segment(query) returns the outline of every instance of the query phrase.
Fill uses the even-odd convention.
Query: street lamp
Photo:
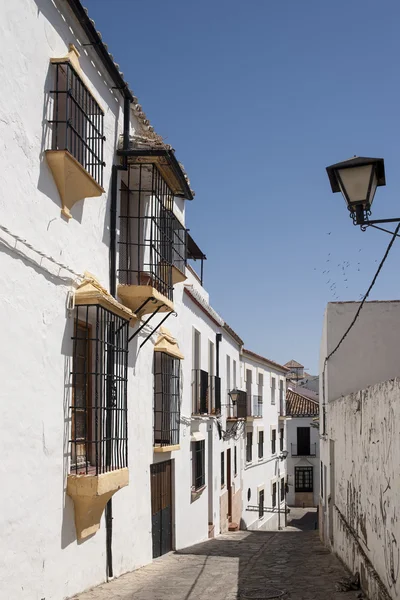
[[[230,396],[233,406],[235,406],[237,402],[240,395],[240,390],[239,390],[236,388],[228,392],[229,397]]]
[[[388,222],[383,220],[377,221],[371,221],[367,218],[371,215],[371,208],[377,187],[386,185],[384,163],[384,159],[380,158],[376,158],[358,157],[356,156],[352,158],[339,163],[334,164],[326,168],[333,193],[341,192],[347,204],[348,209],[355,225],[366,226],[376,222]]]

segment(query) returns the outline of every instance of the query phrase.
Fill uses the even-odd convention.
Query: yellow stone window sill
[[[134,285],[120,284],[118,287],[118,294],[123,304],[132,310],[139,317],[145,314],[150,314],[156,311],[158,307],[162,306],[158,312],[171,312],[175,309],[172,301],[162,294],[155,288],[150,285]],[[148,301],[145,305],[146,299]]]
[[[101,517],[108,500],[120,489],[129,484],[129,472],[128,468],[124,468],[97,475],[81,475],[69,474],[67,481],[67,494],[73,499],[75,510],[75,522],[77,539],[82,540],[93,534],[99,529]]]
[[[154,453],[162,453],[175,451],[180,450],[180,446],[178,443],[177,445],[161,446],[154,446],[153,451],[154,449]]]
[[[61,212],[69,220],[72,216],[70,211],[76,202],[88,197],[100,197],[105,191],[85,169],[67,150],[47,150],[45,154],[47,161],[54,178],[58,190],[60,195],[62,207]]]

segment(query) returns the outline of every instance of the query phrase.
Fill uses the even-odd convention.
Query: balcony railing
[[[253,409],[252,416],[257,418],[261,418],[263,415],[263,401],[262,396],[253,395]]]
[[[307,445],[303,445],[291,444],[291,455],[294,456],[306,456],[315,457],[316,455],[316,443],[315,443]]]
[[[247,401],[247,396],[245,391],[241,391],[238,399],[235,405],[233,405],[231,400],[228,395],[227,414],[227,419],[239,419],[244,418],[244,419],[248,416]]]
[[[216,376],[210,376],[206,371],[199,369],[194,369],[192,372],[192,414],[204,415],[213,414],[219,414],[221,411],[221,378]]]

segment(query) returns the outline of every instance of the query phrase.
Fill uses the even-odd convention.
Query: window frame
[[[181,393],[181,383],[180,379],[181,371],[181,363],[179,358],[172,356],[165,352],[155,351],[153,361],[154,376],[153,409],[153,446],[159,446],[163,447],[179,445],[180,439],[180,415]]]
[[[224,487],[225,485],[225,451],[222,451],[221,454],[221,487]]]
[[[192,491],[199,491],[205,487],[205,440],[200,440],[192,442],[192,459],[193,463],[192,476]],[[200,469],[197,468],[200,466]]]
[[[253,459],[253,433],[251,432],[247,432],[246,437],[246,461],[247,463],[251,463]],[[249,441],[250,439],[251,443],[249,445]]]
[[[307,467],[300,467],[296,466],[294,476],[295,474],[295,493],[313,493],[314,489],[314,485],[313,466]],[[307,473],[311,473],[311,477],[308,478],[309,485],[306,485],[304,475]],[[300,474],[304,474],[301,476],[300,478]],[[300,480],[301,478],[301,484]]]
[[[259,430],[258,433],[258,457],[259,459],[263,459],[264,455],[264,430]]]
[[[271,454],[274,455],[276,454],[276,429],[272,429],[271,432]]]
[[[280,428],[280,451],[282,452],[284,449],[284,428]]]
[[[235,445],[234,448],[234,477],[236,477],[238,472],[237,469],[237,445]]]
[[[280,502],[283,502],[285,499],[285,481],[284,477],[282,477],[280,483]]]
[[[258,515],[259,519],[262,519],[264,516],[265,491],[264,489],[260,489],[258,493]]]
[[[276,482],[273,482],[272,485],[272,506],[274,509],[277,505],[277,486]]]

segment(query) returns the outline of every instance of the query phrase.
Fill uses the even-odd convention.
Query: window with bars
[[[284,384],[283,380],[280,380],[279,385],[279,393],[280,411],[280,415],[284,416]]]
[[[276,453],[276,429],[273,429],[271,435],[271,453],[274,454]]]
[[[252,455],[253,437],[253,433],[251,432],[247,432],[246,442],[246,461],[248,462],[252,462]]]
[[[198,490],[205,486],[205,442],[206,441],[202,440],[197,442],[193,442],[192,446],[193,466],[193,480],[192,484],[193,490]]]
[[[73,340],[72,385],[71,401],[69,406],[71,418],[71,436],[70,440],[71,460],[70,471],[74,474],[89,474],[98,475],[105,472],[127,467],[128,463],[127,396],[127,370],[129,321],[112,313],[99,305],[78,305],[76,309]]]
[[[221,453],[221,486],[224,486],[225,484],[225,455],[224,451],[222,452]]]
[[[283,502],[285,498],[285,483],[284,478],[281,478],[280,487],[280,498],[281,502]]]
[[[282,428],[280,428],[280,451],[282,452],[284,449],[284,429]]]
[[[180,360],[169,355],[163,352],[156,351],[154,354],[154,446],[171,446],[179,444],[180,401]]]
[[[50,95],[53,99],[53,112],[52,117],[49,121],[52,130],[51,143],[51,150],[66,150],[74,157],[99,185],[103,187],[103,169],[105,165],[103,158],[104,152],[104,113],[69,61],[52,63],[52,67],[54,71],[54,89],[50,90]]]
[[[260,490],[259,493],[259,511],[258,515],[260,519],[263,518],[264,514],[264,490]]]
[[[295,492],[313,492],[313,467],[295,467]]]
[[[277,503],[277,485],[275,481],[272,486],[272,507],[276,507]]]
[[[258,458],[261,459],[263,458],[264,454],[264,431],[262,430],[258,432]]]
[[[120,235],[119,242],[119,280],[121,284],[153,287],[168,299],[172,300],[176,269],[184,274],[186,262],[186,243],[187,233],[185,228],[173,213],[174,195],[154,163],[130,164],[126,178],[121,184]]]

